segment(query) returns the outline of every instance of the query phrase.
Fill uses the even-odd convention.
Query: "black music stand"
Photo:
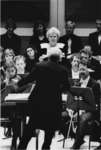
[[[94,111],[96,110],[96,106],[94,98],[94,95],[92,89],[88,87],[86,88],[84,88],[76,86],[72,86],[71,89],[71,93],[74,98],[71,104],[70,102],[69,105],[67,104],[68,108],[73,110],[77,112],[78,113],[77,118],[77,127],[79,128],[80,123],[79,110],[90,110]],[[65,143],[65,138],[63,142],[63,148]],[[68,99],[67,98],[67,103],[68,103]]]

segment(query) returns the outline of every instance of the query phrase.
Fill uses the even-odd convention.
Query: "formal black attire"
[[[36,47],[38,59],[42,54],[40,50],[40,44],[44,43],[48,43],[48,40],[45,35],[44,37],[41,41],[38,36],[32,35],[34,36],[31,36],[29,43],[29,45],[34,45]]]
[[[91,78],[90,78],[88,82],[87,87],[91,88],[94,95],[94,101],[91,100],[93,99],[89,100],[89,103],[86,102],[88,95],[87,93],[83,93],[83,95],[84,101],[80,101],[79,103],[79,107],[81,107],[78,109],[82,109],[85,110],[85,113],[84,113],[80,116],[79,125],[77,129],[76,134],[75,142],[73,146],[74,149],[79,149],[81,144],[83,143],[83,139],[88,130],[88,123],[93,121],[94,119],[98,119],[99,115],[98,114],[99,111],[98,108],[95,107],[100,104],[100,88],[98,83],[96,83],[96,81]],[[72,103],[72,109],[74,106],[74,109],[76,105],[75,104],[73,105]]]
[[[101,79],[101,65],[98,60],[97,60],[93,58],[91,58],[88,63],[88,65],[87,63],[88,68],[93,69],[91,70],[95,71],[90,73],[92,78],[95,78],[93,79],[97,80]]]
[[[27,57],[26,58],[26,69],[25,67],[26,72],[30,73],[31,72],[33,68],[36,63],[37,61],[38,63],[37,59],[31,59]]]
[[[49,149],[54,132],[57,129],[59,129],[61,117],[61,111],[62,107],[61,94],[62,90],[67,90],[69,89],[67,69],[57,63],[52,61],[46,61],[44,62],[38,63],[29,76],[18,83],[19,86],[21,86],[29,82],[36,81],[36,85],[29,98],[29,111],[30,119],[28,125],[27,125],[25,130],[20,144],[18,148],[19,150],[22,149],[26,148],[27,145],[30,139],[33,135],[33,130],[36,129],[41,129],[45,130],[45,140],[43,145],[43,149]]]
[[[101,43],[100,41],[100,45],[98,41],[99,32],[96,31],[96,32],[90,34],[88,39],[89,45],[91,45],[93,53],[94,56],[99,55],[101,55]]]
[[[64,51],[64,52],[67,57],[68,53],[68,40],[71,39],[71,43],[72,41],[71,46],[71,53],[76,53],[80,51],[83,47],[83,45],[80,37],[74,34],[70,34],[72,35],[65,35],[61,37],[60,36],[59,42],[64,43],[65,44]]]
[[[21,53],[21,40],[20,36],[19,36],[14,33],[12,33],[11,37],[8,37],[8,33],[7,33],[1,36],[1,45],[4,49],[8,48],[12,48],[14,51],[15,55],[17,55]]]

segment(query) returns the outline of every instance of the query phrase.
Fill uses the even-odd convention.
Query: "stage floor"
[[[74,140],[69,138],[70,139],[66,139],[65,143],[65,147],[63,149],[63,141],[59,142],[57,141],[63,138],[63,136],[62,135],[58,135],[57,131],[55,134],[55,136],[52,141],[51,148],[51,150],[70,150],[70,149],[72,146],[74,142]],[[0,127],[0,150],[10,150],[11,142],[12,138],[5,138],[4,133],[4,128]],[[29,143],[27,149],[28,150],[36,150],[36,138],[32,138]],[[83,150],[88,150],[89,141],[89,137],[87,135],[84,139],[85,143],[80,147],[80,150],[82,149]],[[43,144],[44,136],[44,132],[42,131],[40,131],[39,136],[39,149],[37,150],[41,150],[42,144]],[[98,146],[99,146],[100,143],[96,142],[91,142],[91,149],[89,150],[93,150]],[[19,139],[18,142],[19,144]]]

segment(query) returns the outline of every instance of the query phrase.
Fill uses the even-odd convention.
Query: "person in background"
[[[87,64],[87,66],[89,69],[91,76],[96,80],[97,80],[101,79],[101,65],[98,60],[97,61],[94,57],[93,59],[93,55],[92,50],[90,45],[85,45],[84,47],[80,52],[80,57],[81,61]]]
[[[6,69],[6,68],[10,66],[10,64],[11,66],[14,61],[15,54],[13,49],[9,48],[8,50],[8,48],[4,50],[3,57],[3,65],[2,66],[5,71]]]
[[[1,46],[5,48],[4,49],[10,48],[14,50],[15,55],[17,55],[21,53],[21,40],[20,36],[19,36],[14,33],[14,31],[16,28],[16,24],[12,18],[9,18],[6,23],[5,27],[7,30],[7,32],[3,35],[1,37]]]
[[[67,20],[65,25],[66,33],[66,34],[61,37],[60,36],[59,42],[66,44],[65,45],[64,49],[65,57],[68,58],[68,55],[72,55],[71,54],[79,52],[83,47],[83,45],[80,37],[74,34],[75,26],[76,26],[75,22],[71,19],[70,19],[68,20]]]
[[[0,48],[0,68],[1,70],[3,64],[4,58],[3,60],[4,53],[4,49],[1,45]]]
[[[37,50],[36,50],[35,46],[29,45],[26,49],[26,55],[25,53],[26,63],[26,70],[29,74],[31,72],[33,67],[34,67],[35,63],[38,62],[37,54]]]
[[[16,84],[20,79],[21,81],[21,77],[17,74],[17,69],[14,64],[11,65],[6,68],[6,76],[5,80],[6,86],[9,85]]]
[[[79,53],[77,54],[72,55],[71,59],[70,60],[71,66],[68,70],[68,76],[73,80],[74,79],[75,80],[79,80],[79,69],[80,57]],[[71,84],[72,84],[72,83],[71,82]]]
[[[21,87],[21,86],[33,81],[36,81],[36,85],[29,98],[29,110],[28,108],[29,112],[30,119],[27,125],[26,124],[26,128],[24,131],[23,136],[20,143],[17,150],[26,149],[27,145],[29,141],[33,135],[33,131],[35,131],[35,129],[41,129],[45,131],[45,137],[44,142],[42,148],[42,150],[50,149],[50,145],[55,131],[60,128],[62,104],[61,93],[64,91],[70,90],[69,89],[68,74],[67,69],[59,64],[60,56],[59,52],[58,54],[52,51],[48,58],[48,61],[43,61],[39,63],[36,64],[36,67],[34,67],[32,72],[27,77],[19,82],[18,81],[18,86]],[[19,88],[15,86],[15,90]]]
[[[46,28],[45,24],[41,21],[36,21],[38,22],[35,22],[33,29],[33,34],[31,38],[30,37],[29,45],[34,45],[36,47],[38,56],[40,56],[40,44],[43,43],[47,43],[48,41],[46,37]]]
[[[23,76],[25,73],[26,75],[26,69],[25,71],[26,65],[26,60],[24,56],[22,55],[18,55],[14,57],[14,62],[17,69],[17,74],[20,74],[18,75]]]
[[[48,41],[48,43],[43,43],[40,45],[41,49],[40,48],[41,54],[40,58],[39,56],[39,61],[41,61],[46,58],[47,58],[48,55],[53,51],[54,53],[54,51],[58,53],[59,51],[62,58],[63,56],[62,50],[64,46],[64,44],[62,43],[58,43],[58,41],[60,37],[60,32],[56,27],[52,27],[49,29],[48,30],[46,34]]]
[[[96,25],[97,31],[93,32],[94,33],[89,34],[88,42],[92,49],[93,55],[96,56],[100,56],[101,57],[101,18],[97,18],[99,19],[96,19]],[[101,62],[101,58],[100,59]]]

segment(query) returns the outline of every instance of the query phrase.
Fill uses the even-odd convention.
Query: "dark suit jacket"
[[[92,78],[90,78],[89,83],[88,81],[87,87],[90,87],[92,90],[94,94],[95,100],[95,102],[99,107],[100,103],[100,85]]]
[[[92,78],[94,78],[96,80],[101,79],[101,63],[100,65],[99,61],[95,60],[97,59],[92,58],[91,59],[88,63],[88,68],[92,68],[91,69],[95,71],[91,73],[90,73]]]
[[[72,42],[71,47],[72,53],[75,53],[80,51],[83,47],[82,41],[81,40],[79,36],[72,34],[74,35],[68,36],[69,35],[65,35],[61,37],[60,36],[59,42],[66,44],[65,45],[64,50],[65,54],[68,52],[66,52],[68,48],[68,39],[71,38]]]
[[[93,55],[101,55],[101,42],[99,46],[98,41],[98,37],[99,33],[97,32],[95,32],[90,34],[88,40],[89,38],[89,44],[91,45],[93,53]]]
[[[16,56],[17,55],[21,53],[21,40],[20,36],[17,35],[13,33],[13,34],[11,38],[8,38],[7,32],[6,34],[2,35],[1,38],[1,45],[4,49],[8,48],[12,48],[14,51]]]
[[[60,115],[62,107],[61,108],[62,103],[61,98],[61,92],[64,90],[68,90],[69,88],[67,69],[57,63],[49,61],[44,61],[46,62],[43,62],[36,64],[36,66],[33,70],[31,74],[26,78],[22,80],[17,84],[20,86],[21,86],[28,83],[29,82],[36,81],[36,85],[29,98],[29,109],[31,118],[34,126],[38,128],[43,128],[41,129],[52,127],[58,127],[61,115]]]

